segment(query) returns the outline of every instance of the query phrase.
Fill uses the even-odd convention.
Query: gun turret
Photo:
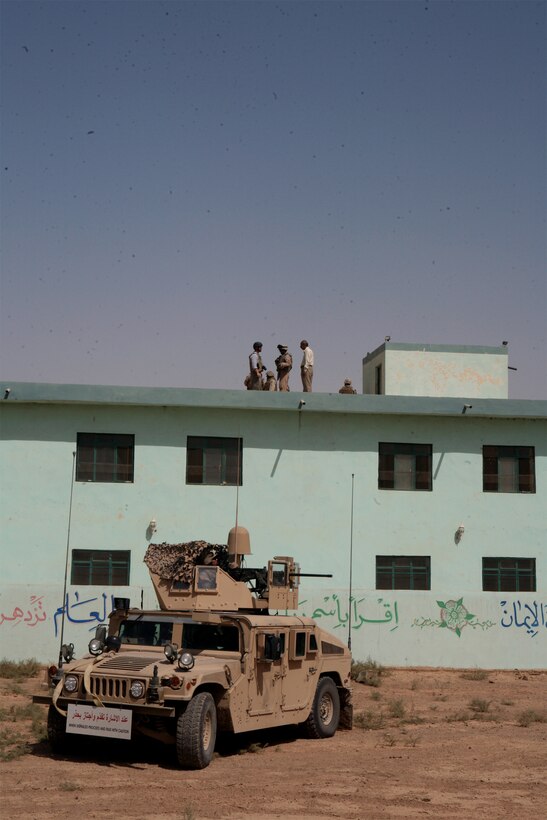
[[[244,610],[249,611],[294,610],[298,608],[298,589],[301,575],[299,565],[289,556],[278,556],[269,561],[266,568],[248,568],[243,565],[244,557],[251,553],[249,534],[244,527],[234,527],[229,533],[227,546],[198,541],[176,544],[150,544],[143,561],[147,564],[160,607],[165,610],[222,611]]]

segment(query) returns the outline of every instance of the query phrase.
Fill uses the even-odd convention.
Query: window
[[[500,446],[484,445],[483,450],[483,492],[535,493],[535,464],[534,447],[522,446]]]
[[[125,586],[129,585],[130,571],[130,551],[88,550],[72,550],[71,584],[78,585],[108,585]]]
[[[206,650],[232,651],[236,652],[239,651],[239,631],[237,626],[221,624],[185,623],[183,631],[182,644],[182,649],[192,651],[192,652]]]
[[[536,573],[535,558],[492,558],[482,557],[483,590],[498,592],[502,591],[515,592],[536,592]]]
[[[291,631],[289,637],[289,656],[291,660],[298,660],[305,657],[307,645],[307,633],[304,631]]]
[[[77,452],[76,481],[107,482],[133,482],[134,450],[134,436],[119,434],[77,433]]]
[[[242,439],[237,438],[205,437],[187,436],[187,461],[186,484],[223,485],[242,485]]]
[[[122,622],[119,631],[119,636],[122,644],[133,644],[153,646],[164,646],[173,640],[173,620],[159,617],[141,616],[139,619],[129,619]]]
[[[382,589],[393,590],[398,589],[421,590],[431,590],[430,569],[430,556],[376,556],[376,589]]]
[[[432,490],[432,473],[431,469],[432,457],[432,445],[426,444],[412,444],[379,442],[379,468],[378,485],[379,489],[413,490]]]
[[[380,364],[375,367],[375,394],[379,395],[382,394],[382,365]]]

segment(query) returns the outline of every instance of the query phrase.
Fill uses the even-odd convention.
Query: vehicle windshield
[[[182,644],[182,648],[189,651],[210,650],[239,652],[239,631],[237,627],[233,625],[226,625],[195,623],[185,623],[183,629]]]
[[[142,619],[124,620],[119,628],[119,636],[122,644],[128,644],[152,646],[162,646],[172,642],[173,626],[173,622],[169,620]]]

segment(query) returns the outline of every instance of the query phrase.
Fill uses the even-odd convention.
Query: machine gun
[[[165,610],[220,611],[247,611],[267,613],[272,610],[296,610],[298,606],[298,589],[301,577],[333,577],[329,574],[301,573],[299,566],[291,556],[275,556],[264,568],[248,568],[243,565],[244,557],[251,553],[249,533],[244,527],[233,527],[229,534],[227,545],[215,545],[200,541],[177,545],[161,544],[150,544],[144,559],[148,567],[160,607]]]

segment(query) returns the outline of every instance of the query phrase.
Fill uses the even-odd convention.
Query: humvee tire
[[[177,720],[176,743],[177,758],[180,765],[186,768],[199,769],[207,767],[212,759],[215,747],[217,728],[217,718],[215,702],[211,694],[207,692],[202,692],[197,695],[189,702],[187,707]]]
[[[54,753],[62,753],[66,751],[68,746],[68,740],[66,732],[66,718],[60,714],[54,705],[50,705],[48,710],[47,727],[47,736],[51,747]]]
[[[324,677],[319,680],[310,714],[304,724],[304,728],[308,737],[318,739],[332,737],[338,728],[340,716],[340,700],[338,690],[332,678]]]

